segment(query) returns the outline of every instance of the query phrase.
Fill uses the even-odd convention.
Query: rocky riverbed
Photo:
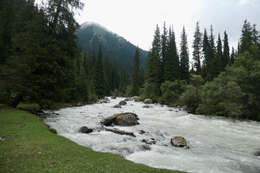
[[[77,107],[67,108],[55,111],[53,115],[48,117],[44,120],[50,127],[56,129],[58,134],[67,138],[81,145],[94,149],[95,151],[116,153],[123,156],[127,159],[154,167],[171,169],[197,173],[260,173],[260,157],[258,156],[260,152],[260,123],[252,121],[235,121],[227,119],[215,117],[211,118],[203,116],[190,114],[178,108],[172,108],[157,104],[145,104],[141,102],[136,102],[130,99],[126,101],[127,103],[115,108],[113,108],[126,98],[108,98],[105,102],[101,102],[96,104]],[[133,126],[122,126],[114,125],[111,127],[104,127],[101,122],[106,118],[112,115],[126,112],[130,112],[138,115],[138,122]],[[184,137],[187,141],[188,147],[177,148],[172,145],[170,140],[177,136]],[[83,126],[93,130],[91,133],[83,133],[79,131]],[[123,131],[133,135],[122,135]]]

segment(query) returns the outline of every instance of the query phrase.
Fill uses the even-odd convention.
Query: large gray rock
[[[258,152],[255,152],[255,156],[260,156],[260,151],[256,151]]]
[[[126,105],[128,103],[125,101],[121,101],[120,100],[119,105]]]
[[[79,132],[84,133],[88,133],[86,134],[93,132],[93,129],[91,129],[85,126],[84,126],[80,128],[79,131]]]
[[[152,104],[153,103],[152,99],[145,99],[144,102],[146,104]]]
[[[141,100],[141,98],[137,96],[135,96],[131,98],[136,102],[140,102]]]
[[[186,139],[184,137],[180,136],[176,136],[171,139],[171,144],[176,147],[183,147],[188,148]]]
[[[139,123],[138,121],[139,119],[137,115],[133,113],[118,113],[120,114],[115,114],[104,119],[101,123],[102,124],[106,126],[118,125],[121,126],[131,126],[138,125]]]
[[[114,105],[113,108],[121,108],[121,105],[117,104],[118,105]]]

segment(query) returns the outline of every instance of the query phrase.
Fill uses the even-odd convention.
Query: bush
[[[185,91],[180,97],[178,102],[181,103],[179,104],[186,107],[188,112],[195,113],[196,110],[200,102],[200,98],[198,94],[197,88],[193,87],[195,86],[189,85],[188,85]]]
[[[234,118],[241,118],[243,111],[243,106],[242,99],[244,95],[244,94],[241,89],[237,82],[232,78],[233,77],[225,74],[227,73],[223,73],[217,77],[214,81],[206,83],[202,88],[200,95],[201,101],[196,111],[198,113],[209,115],[213,115],[226,116]]]
[[[160,88],[161,90],[162,95],[159,100],[161,103],[171,105],[176,105],[179,97],[185,90],[186,86],[186,82],[184,81],[177,80],[173,82],[169,81],[167,81],[162,84]]]

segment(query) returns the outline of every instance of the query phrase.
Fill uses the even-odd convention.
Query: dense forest
[[[148,56],[144,87],[139,90],[143,98],[152,98],[154,101],[174,106],[179,105],[185,107],[190,112],[200,114],[224,116],[234,118],[260,120],[260,40],[258,32],[255,25],[250,24],[250,22],[245,21],[242,27],[242,32],[237,49],[230,49],[227,32],[225,30],[223,39],[219,33],[216,41],[212,25],[209,33],[206,28],[202,34],[198,22],[194,34],[192,60],[190,60],[186,33],[184,27],[181,36],[180,50],[178,52],[175,40],[175,34],[172,28],[167,29],[164,23],[162,34],[160,34],[160,29],[157,25],[151,50]]]
[[[172,106],[183,106],[190,112],[200,114],[225,116],[233,118],[260,120],[260,39],[256,26],[246,21],[242,27],[242,34],[237,48],[230,48],[228,34],[224,30],[224,38],[219,33],[216,40],[212,25],[209,32],[205,29],[202,33],[197,22],[193,43],[192,60],[189,55],[187,35],[184,27],[181,36],[181,42],[178,50],[175,39],[176,37],[173,28],[164,25],[161,31],[157,24],[151,49],[148,54],[145,70],[140,62],[140,50],[137,46],[132,53],[133,59],[131,70],[124,70],[114,61],[104,56],[101,40],[95,43],[97,48],[95,52],[88,53],[81,51],[77,41],[76,32],[79,26],[74,17],[75,10],[83,9],[83,4],[78,0],[50,0],[43,6],[36,6],[34,0],[1,0],[0,7],[0,103],[7,103],[15,108],[21,102],[30,102],[37,103],[43,108],[49,108],[58,102],[92,102],[107,95],[126,96],[132,96],[139,95],[143,98],[150,98],[154,101]]]

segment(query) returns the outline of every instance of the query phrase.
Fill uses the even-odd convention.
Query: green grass
[[[0,173],[47,173],[176,173],[176,171],[157,169],[152,168],[139,164],[134,163],[126,160],[120,156],[108,153],[99,153],[85,147],[77,145],[77,144],[63,137],[54,134],[49,131],[47,126],[37,117],[29,113],[20,110],[4,108],[0,110],[0,136],[5,136],[5,140],[0,143]]]

